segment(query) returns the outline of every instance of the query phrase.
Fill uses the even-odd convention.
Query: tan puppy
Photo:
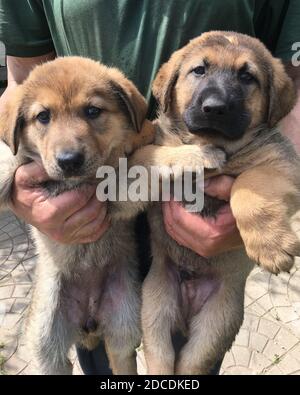
[[[240,249],[207,259],[178,244],[165,232],[160,204],[153,204],[148,212],[152,233],[153,264],[143,286],[142,323],[146,360],[150,374],[208,374],[231,346],[243,320],[245,282],[253,264],[246,255],[273,273],[290,269],[299,250],[299,242],[291,227],[292,217],[300,207],[300,172],[299,159],[291,146],[280,134],[276,124],[292,109],[295,102],[295,92],[280,60],[274,58],[258,40],[241,34],[226,32],[210,32],[202,35],[174,54],[168,62],[162,66],[154,82],[153,91],[160,107],[155,145],[143,147],[134,153],[131,164],[183,166],[202,164],[207,168],[218,168],[217,172],[207,171],[206,177],[213,174],[226,174],[238,177],[233,185],[230,203],[246,249]],[[179,330],[184,334],[186,341],[179,354],[175,354],[172,342],[172,334]],[[207,197],[203,215],[213,215],[220,206],[220,202]]]
[[[140,145],[151,142],[151,129],[141,131],[147,108],[145,100],[131,82],[118,70],[106,67],[91,60],[77,57],[58,59],[35,68],[25,82],[19,86],[1,115],[0,124],[0,135],[16,156],[8,154],[6,158],[1,158],[0,187],[0,200],[2,208],[9,200],[14,174],[20,164],[33,160],[41,163],[52,180],[41,185],[51,197],[65,191],[96,182],[95,175],[98,167],[107,164],[117,167],[119,158],[124,157]],[[112,215],[112,225],[99,241],[90,244],[69,246],[56,243],[33,227],[32,231],[39,255],[36,271],[36,282],[27,323],[27,333],[35,362],[42,374],[70,374],[72,366],[68,358],[68,352],[72,344],[76,343],[90,349],[96,346],[100,337],[104,340],[113,374],[136,374],[135,348],[140,344],[140,286],[137,272],[133,220],[115,221]]]

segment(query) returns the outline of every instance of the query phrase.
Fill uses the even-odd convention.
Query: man
[[[16,0],[0,0],[0,40],[6,44],[8,76],[8,86],[0,101],[0,105],[12,94],[15,86],[23,81],[34,66],[57,56],[78,55],[90,57],[121,69],[138,87],[150,102],[149,116],[153,118],[155,114],[153,101],[150,97],[151,82],[161,64],[169,58],[171,53],[206,30],[232,30],[259,37],[275,55],[282,58],[287,64],[287,68],[300,92],[300,70],[289,64],[293,54],[291,48],[294,42],[300,41],[300,3],[296,0],[225,0],[94,0],[89,2],[82,0],[25,0],[21,2]],[[88,243],[99,239],[109,226],[106,216],[106,206],[95,199],[95,189],[67,192],[55,198],[47,199],[41,190],[32,187],[32,181],[44,181],[48,175],[34,163],[20,167],[16,173],[11,207],[15,214],[35,226],[50,237],[61,243]],[[204,219],[188,212],[175,201],[163,204],[163,212],[166,229],[177,242],[193,250],[200,255],[209,257],[238,246],[241,242],[229,205],[222,209],[216,219]],[[233,180],[229,177],[221,176],[210,180],[206,184],[206,194],[228,201]],[[300,152],[300,99],[296,107],[283,123],[283,130],[292,140]],[[83,354],[80,350],[79,355],[84,362],[83,367],[89,373],[104,372],[105,366],[100,366],[100,353]],[[144,221],[139,220],[139,238],[142,254],[145,249],[147,228]]]

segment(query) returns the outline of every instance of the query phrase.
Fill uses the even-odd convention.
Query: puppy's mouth
[[[189,131],[192,133],[199,134],[212,134],[210,135],[217,134],[226,134],[226,131],[223,129],[215,127],[207,126],[196,126],[194,127],[189,127]]]
[[[46,167],[46,171],[50,179],[54,181],[65,181],[78,182],[82,182],[86,181],[88,182],[95,181],[96,179],[96,175],[97,169],[90,171],[83,169],[82,170],[70,173],[71,172],[64,172],[55,166],[50,166],[50,168]]]
[[[230,122],[223,122],[223,123],[212,120],[204,119],[197,115],[198,116],[193,115],[192,117],[188,111],[183,114],[183,119],[184,123],[189,131],[194,134],[201,135],[216,137],[222,137],[229,140],[235,140],[241,138],[245,133],[249,124],[248,120],[240,120],[235,119]],[[228,124],[228,126],[224,124]]]
[[[63,168],[58,164],[56,160],[50,161],[43,160],[43,165],[50,179],[54,181],[78,183],[87,182],[96,182],[97,179],[96,176],[99,167],[103,166],[102,160],[90,158],[86,160],[84,164],[80,166],[68,167]]]

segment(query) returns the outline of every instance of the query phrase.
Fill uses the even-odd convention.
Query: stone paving
[[[277,374],[300,375],[300,261],[300,259],[290,273],[277,276],[270,275],[258,268],[254,269],[247,282],[246,293],[245,319],[242,327],[231,350],[227,353],[222,366],[221,374],[227,375],[240,374],[257,374],[264,375]],[[22,332],[22,325],[30,297],[34,275],[33,271],[36,260],[36,252],[24,225],[10,212],[0,213],[0,374],[29,374],[34,373],[34,368],[31,363]],[[70,357],[74,362],[74,374],[82,374],[73,349]],[[145,365],[142,352],[138,352],[139,373],[145,373]]]

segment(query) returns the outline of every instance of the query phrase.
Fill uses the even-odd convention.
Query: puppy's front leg
[[[277,273],[281,271],[289,271],[293,265],[294,261],[294,257],[300,254],[300,243],[295,233],[291,227],[292,216],[300,209],[300,194],[299,185],[293,175],[297,176],[291,164],[289,167],[274,163],[271,165],[261,165],[246,171],[239,176],[233,185],[231,196],[231,207],[247,252],[248,256],[267,270],[273,273]]]
[[[164,166],[171,167],[176,166],[197,168],[203,166],[203,168],[212,169],[217,169],[222,167],[226,161],[226,155],[224,151],[209,144],[203,146],[197,145],[186,145],[172,146],[149,145],[141,148],[135,152],[129,160],[129,167],[137,165],[146,167],[149,172],[152,166],[159,167]]]

